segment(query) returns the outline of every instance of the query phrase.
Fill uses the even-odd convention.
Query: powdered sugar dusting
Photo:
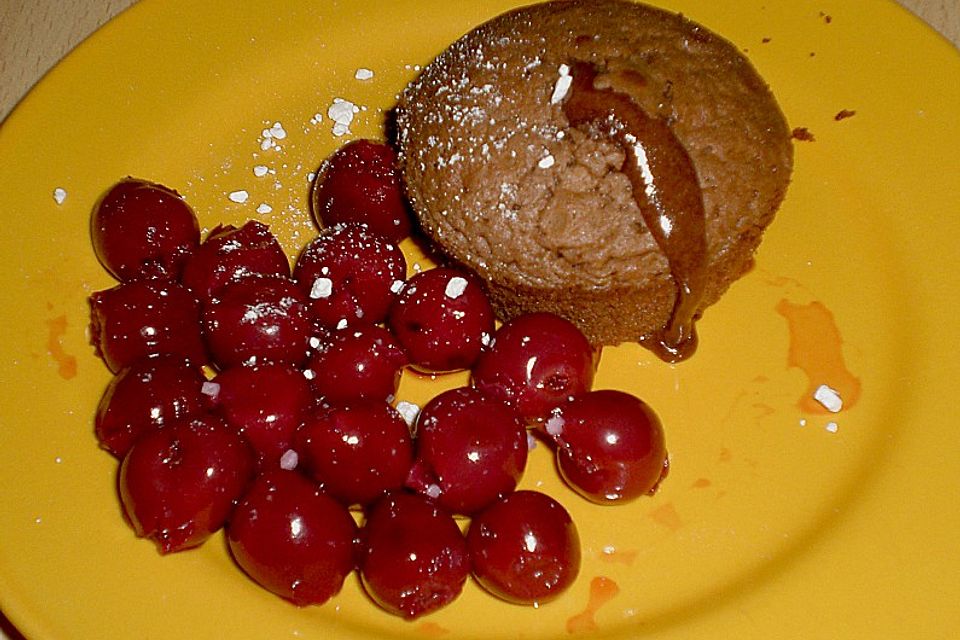
[[[332,132],[334,136],[340,137],[350,133],[350,126],[356,113],[359,113],[360,108],[352,102],[336,96],[327,111],[327,116],[334,121]]]
[[[215,382],[206,381],[201,384],[201,393],[205,395],[214,400],[218,397],[220,390],[220,384]]]
[[[466,279],[459,276],[454,276],[447,284],[445,290],[445,296],[451,299],[455,299],[462,295],[466,289],[468,283]]]
[[[293,470],[297,467],[299,460],[298,454],[295,450],[289,449],[280,457],[280,467],[285,470]]]
[[[821,384],[815,391],[813,397],[819,403],[832,413],[836,413],[841,411],[843,404],[842,399],[839,394],[839,392],[825,384]]]
[[[554,414],[545,422],[545,429],[548,434],[554,437],[561,435],[565,426],[565,422],[562,416]]]
[[[558,69],[559,76],[556,81],[553,92],[550,99],[550,104],[557,104],[561,102],[567,94],[572,83],[572,78],[569,66],[565,64],[561,64]]]
[[[420,411],[420,407],[416,404],[406,401],[399,401],[396,406],[397,410],[409,426],[412,427],[416,421]]]
[[[320,299],[327,298],[332,294],[333,284],[332,279],[324,277],[318,277],[313,284],[310,293],[310,297],[313,299]]]

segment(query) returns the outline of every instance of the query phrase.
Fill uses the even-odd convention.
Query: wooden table
[[[41,76],[53,66],[77,44],[103,24],[132,4],[136,0],[0,0],[0,123]],[[960,48],[960,0],[897,0],[904,6],[926,21]],[[17,640],[21,637],[0,612],[0,640]]]

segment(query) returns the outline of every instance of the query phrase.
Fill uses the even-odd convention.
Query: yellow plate
[[[595,633],[611,638],[830,638],[949,637],[960,627],[960,511],[955,503],[960,474],[955,398],[960,344],[956,240],[960,235],[960,58],[955,49],[891,2],[872,0],[663,2],[725,35],[746,51],[778,95],[793,127],[805,127],[815,140],[796,142],[797,167],[790,193],[759,253],[757,267],[704,317],[700,353],[683,365],[668,367],[633,345],[605,351],[597,386],[625,388],[647,399],[665,419],[673,466],[658,495],[618,509],[590,506],[557,481],[548,450],[536,449],[523,485],[548,490],[568,506],[581,530],[585,558],[581,579],[558,601],[537,610],[500,603],[469,582],[460,601],[412,624],[389,616],[366,601],[354,576],[327,606],[298,609],[254,586],[231,564],[220,536],[193,552],[162,558],[123,523],[115,493],[115,462],[96,446],[90,421],[109,375],[86,342],[87,294],[112,285],[89,248],[88,219],[92,203],[114,180],[132,173],[185,191],[206,225],[259,218],[272,224],[292,251],[314,234],[306,204],[308,175],[329,152],[352,136],[379,136],[384,113],[417,69],[465,30],[507,8],[512,2],[293,2],[261,0],[257,3],[148,1],[134,7],[86,42],[44,79],[0,129],[0,203],[3,211],[0,478],[0,606],[27,635],[38,638],[538,638]],[[336,97],[358,105],[349,136],[334,137],[327,110]],[[830,415],[808,398],[820,383],[839,388],[846,404]],[[280,122],[287,136],[265,150],[263,130]],[[421,400],[433,390],[404,381],[403,394]],[[228,193],[247,189],[247,203],[233,203]],[[375,72],[368,81],[354,78],[360,67]]]

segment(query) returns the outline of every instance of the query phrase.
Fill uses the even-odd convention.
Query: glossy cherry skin
[[[108,367],[114,373],[148,356],[165,355],[181,356],[199,365],[208,361],[201,335],[198,304],[186,289],[175,283],[152,280],[143,280],[125,283],[91,295],[91,340]]]
[[[153,539],[161,553],[175,552],[200,545],[224,524],[237,500],[241,497],[253,476],[254,465],[252,453],[243,438],[219,418],[204,415],[180,421],[142,434],[129,450],[120,467],[119,489],[124,510],[138,536]]]
[[[272,363],[234,366],[221,371],[204,389],[210,406],[245,437],[257,454],[261,469],[277,465],[283,453],[291,448],[294,433],[315,402],[315,397],[308,382],[300,371],[288,365]]]
[[[402,487],[410,471],[413,460],[413,445],[407,424],[395,409],[382,400],[360,402],[323,408],[306,417],[296,436],[295,449],[300,455],[300,462],[304,472],[318,482],[327,493],[347,505],[367,505],[389,490]]]
[[[345,144],[323,163],[312,194],[312,203],[314,215],[319,226],[328,227],[343,223],[361,223],[393,242],[399,242],[411,233],[411,216],[405,199],[397,165],[397,155],[393,148],[386,144],[361,139]]]
[[[495,503],[472,519],[467,535],[467,542],[475,578],[486,590],[507,601],[519,604],[538,605],[554,599],[574,582],[580,570],[581,554],[579,536],[575,525],[567,511],[557,501],[542,493],[522,489]]]
[[[219,289],[215,295],[203,305],[201,316],[204,333],[211,355],[218,366],[224,368],[249,363],[275,362],[299,366],[306,360],[313,327],[304,297],[292,282],[285,278],[262,277],[258,278],[244,278],[230,283]]]
[[[666,470],[667,454],[663,429],[659,418],[646,403],[632,395],[616,390],[598,390],[577,397],[543,425],[543,430],[557,445],[557,461],[562,476],[573,489],[589,500],[601,504],[623,503],[654,491]]]
[[[406,275],[406,260],[398,246],[362,225],[341,225],[327,229],[303,249],[294,268],[294,280],[308,299],[312,315],[318,324],[331,329],[366,324],[376,324],[383,321]]]
[[[363,586],[368,594],[377,604],[390,613],[411,619],[444,607],[458,597],[470,572],[470,566],[465,539],[452,516],[427,498],[416,494],[393,492],[384,496],[370,509],[361,532],[361,549],[359,565]]]
[[[475,363],[484,345],[493,333],[495,317],[489,301],[478,280],[472,275],[460,270],[446,267],[438,267],[418,274],[410,278],[391,308],[388,319],[389,327],[406,350],[413,366],[422,370],[439,372],[468,369]]]
[[[364,400],[391,400],[397,392],[402,369],[408,363],[405,352],[391,333],[378,325],[368,325],[331,332],[319,341],[319,345],[309,358],[305,373],[312,383],[315,391],[331,403],[346,403]]]
[[[549,313],[533,313],[520,316],[502,325],[495,333],[491,346],[481,354],[472,372],[472,381],[475,386],[500,399],[513,405],[525,420],[532,422],[546,419],[554,408],[591,389],[596,365],[596,352],[576,326],[564,319]]]
[[[199,300],[209,299],[218,289],[232,281],[246,277],[272,276],[284,278],[290,277],[290,264],[278,241],[267,225],[251,220],[238,229],[229,225],[216,227],[185,262],[181,276],[181,283],[195,294]]]
[[[95,420],[95,432],[101,446],[115,456],[122,459],[137,438],[145,431],[163,426],[198,414],[205,408],[201,391],[205,378],[200,368],[178,357],[159,356],[152,358],[145,358],[121,370],[109,384],[101,398]]]
[[[355,522],[345,507],[324,493],[312,482],[295,472],[276,469],[262,474],[238,504],[227,525],[227,539],[233,557],[246,574],[261,586],[299,606],[322,604],[339,592],[346,577],[354,568],[354,556],[357,530]]]
[[[95,252],[102,265],[121,282],[145,278],[177,279],[185,260],[199,246],[200,236],[198,221],[191,207],[173,190],[162,185],[128,177],[119,182],[106,193],[94,209],[91,221],[91,234]]]
[[[441,393],[423,407],[417,421],[417,455],[416,464],[408,482],[409,486],[436,499],[439,505],[454,513],[471,514],[487,506],[515,489],[524,471],[528,453],[527,435],[524,426],[514,411],[503,403],[475,388],[461,387]]]

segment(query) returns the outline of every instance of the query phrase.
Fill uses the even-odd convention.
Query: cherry
[[[321,409],[306,418],[297,435],[295,448],[300,455],[306,473],[320,484],[325,491],[345,504],[369,504],[386,491],[402,487],[413,463],[413,445],[407,424],[395,409],[382,400],[355,403]]]
[[[555,598],[572,584],[579,573],[581,554],[578,532],[570,516],[560,503],[545,494],[533,491],[522,490],[511,494],[474,517],[467,532],[467,543],[472,563],[474,576],[485,589],[497,596],[513,603],[539,605]]]
[[[144,432],[129,450],[120,467],[119,490],[124,510],[138,536],[154,539],[160,552],[165,554],[200,545],[224,524],[236,500],[241,497],[253,475],[253,461],[251,452],[245,441],[220,419],[209,415],[202,415]]]
[[[538,421],[546,419],[554,408],[591,389],[595,370],[595,352],[585,336],[571,322],[550,313],[532,313],[520,316],[504,324],[495,332],[491,347],[481,354],[472,372],[472,379],[475,386],[516,407],[526,421]]]
[[[483,346],[493,332],[495,317],[489,301],[478,280],[472,275],[458,269],[446,267],[439,267],[417,274],[410,278],[390,309],[388,324],[408,353],[412,364],[419,369],[441,372],[470,368],[477,359]]]
[[[138,436],[145,431],[198,414],[204,409],[204,403],[201,391],[205,378],[200,368],[178,357],[160,356],[153,358],[145,358],[121,370],[108,385],[100,401],[95,420],[95,432],[101,446],[118,458],[123,458]]]
[[[393,242],[398,242],[409,235],[411,228],[410,216],[397,166],[397,156],[393,148],[382,143],[362,139],[345,144],[323,163],[312,194],[312,207],[318,226],[328,227],[343,223],[361,223]]]
[[[91,220],[91,234],[96,255],[108,272],[122,282],[145,278],[177,279],[184,261],[198,246],[200,238],[198,221],[192,209],[177,192],[162,185],[134,178],[128,178],[119,182],[106,193],[95,208]]]
[[[527,435],[524,427],[515,412],[500,401],[475,388],[461,387],[441,393],[423,407],[417,421],[417,461],[408,483],[411,487],[436,499],[439,505],[454,513],[472,514],[514,490],[524,470],[528,452]]]
[[[206,362],[207,358],[200,331],[198,304],[186,289],[175,283],[149,280],[124,283],[91,295],[91,341],[113,374],[145,357],[160,355],[175,355],[183,357],[199,365]]]
[[[557,445],[557,460],[562,477],[583,497],[600,504],[627,502],[655,490],[666,469],[667,457],[663,430],[659,418],[646,403],[632,395],[616,390],[598,390],[577,397],[547,421],[542,428]]]
[[[298,366],[306,360],[312,327],[304,297],[291,280],[275,277],[242,278],[224,286],[203,306],[201,318],[207,343],[214,361],[223,368],[245,363],[274,362]]]
[[[276,469],[260,475],[237,506],[227,525],[227,540],[233,557],[246,574],[263,587],[299,606],[322,604],[339,592],[346,577],[353,570],[356,533],[356,524],[346,508],[322,492],[314,483],[294,472]]]
[[[383,321],[406,275],[406,261],[400,248],[362,225],[338,225],[327,229],[303,249],[294,268],[294,280],[308,299],[312,315],[321,326],[339,328],[361,324],[375,324]]]
[[[391,492],[376,502],[370,510],[361,533],[360,573],[365,590],[374,601],[388,612],[411,619],[444,607],[459,596],[470,570],[469,559],[464,537],[452,516],[423,496],[401,492]]]
[[[319,345],[308,360],[306,373],[312,381],[314,389],[330,403],[343,403],[371,399],[392,399],[398,388],[402,368],[408,363],[405,352],[390,332],[376,324],[334,331],[320,341]]]
[[[181,276],[181,283],[190,290],[201,300],[209,299],[218,289],[231,281],[250,276],[267,276],[290,277],[290,265],[277,239],[270,231],[268,226],[252,219],[238,229],[229,225],[216,227],[186,261]]]
[[[283,453],[291,448],[293,435],[314,402],[314,396],[308,382],[300,371],[287,365],[271,363],[234,366],[221,371],[205,388],[210,404],[226,421],[243,435],[256,451],[261,467],[277,465]]]

